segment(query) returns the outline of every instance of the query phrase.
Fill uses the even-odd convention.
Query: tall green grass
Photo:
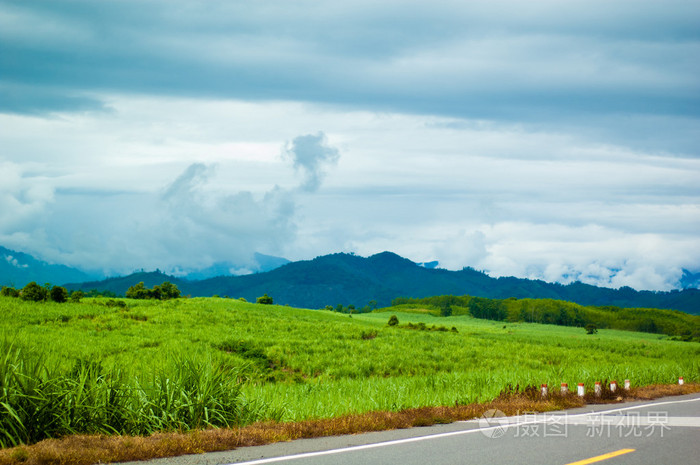
[[[43,439],[77,433],[92,433],[145,435],[158,431],[185,430],[246,424],[264,417],[276,416],[258,402],[245,401],[241,396],[241,373],[231,369],[223,370],[216,366],[210,358],[196,358],[174,354],[168,365],[145,377],[124,375],[119,369],[105,370],[96,362],[79,360],[71,370],[65,370],[24,348],[5,342],[0,345],[4,355],[0,360],[0,446],[5,447],[36,442]]]

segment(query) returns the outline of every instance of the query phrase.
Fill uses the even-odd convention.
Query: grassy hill
[[[461,404],[492,399],[508,386],[585,382],[590,390],[595,381],[630,378],[634,386],[675,382],[680,375],[689,382],[700,381],[700,343],[671,341],[665,336],[604,329],[590,336],[581,328],[525,323],[494,322],[465,316],[437,317],[428,313],[395,312],[400,324],[388,327],[389,313],[378,312],[353,316],[326,311],[247,303],[232,299],[202,298],[150,301],[87,299],[80,303],[28,303],[15,298],[0,298],[4,358],[0,361],[3,387],[0,400],[3,409],[13,408],[14,415],[0,416],[0,439],[4,445],[72,432],[147,434],[162,429],[185,429],[245,423],[261,419],[300,420],[379,410],[397,411],[411,407]]]
[[[396,298],[385,311],[403,310],[408,311],[420,310],[435,315],[470,315],[478,318],[498,321],[540,323],[567,326],[605,328],[663,334],[675,337],[680,340],[700,342],[700,316],[688,314],[677,310],[658,309],[583,306],[570,302],[551,299],[491,299],[467,296],[452,296],[448,295],[422,298]]]

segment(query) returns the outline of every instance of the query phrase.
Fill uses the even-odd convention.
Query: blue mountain
[[[48,283],[59,284],[103,278],[104,276],[87,273],[78,269],[63,265],[57,264],[52,264],[36,259],[30,255],[21,252],[17,252],[0,246],[0,286],[9,286],[18,288],[23,287],[28,283],[34,281],[40,284]]]
[[[493,278],[469,267],[459,271],[426,268],[390,252],[384,252],[366,258],[350,254],[332,254],[305,261],[292,262],[270,271],[242,276],[220,276],[198,281],[191,281],[170,277],[161,273],[141,273],[99,282],[72,284],[67,288],[88,291],[92,289],[107,290],[123,295],[130,286],[142,281],[149,287],[167,280],[177,284],[184,295],[242,297],[251,301],[264,294],[271,295],[276,303],[298,307],[319,308],[341,304],[362,307],[373,301],[380,306],[388,306],[396,297],[425,297],[439,295],[465,295],[493,298],[547,298],[571,301],[584,305],[675,309],[700,315],[700,289],[675,290],[670,292],[638,291],[628,287],[617,289],[603,288],[577,282],[567,285],[510,277]]]

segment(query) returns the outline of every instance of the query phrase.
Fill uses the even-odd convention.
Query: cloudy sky
[[[127,273],[137,268],[183,271],[226,260],[251,269],[254,251],[299,260],[335,252],[352,252],[365,256],[389,249],[417,262],[435,260],[448,270],[471,266],[497,276],[510,275],[564,282],[575,280],[614,287],[627,285],[640,289],[671,289],[685,269],[700,271],[700,4],[697,0],[623,1],[347,1],[31,0],[0,0],[0,245],[50,261],[111,273]]]

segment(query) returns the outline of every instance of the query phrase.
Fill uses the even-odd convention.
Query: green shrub
[[[378,331],[374,330],[370,330],[368,331],[362,331],[360,337],[363,340],[370,340],[376,338],[378,334]]]
[[[75,290],[77,291],[73,291],[70,295],[70,301],[74,303],[79,303],[84,296],[84,293],[79,290]]]
[[[45,301],[48,296],[48,291],[46,288],[39,285],[35,282],[30,282],[23,288],[20,295],[23,300],[28,301],[32,301],[36,302]]]
[[[269,305],[273,304],[273,298],[269,296],[265,293],[263,296],[259,297],[256,299],[256,303],[260,304]]]
[[[20,291],[12,287],[4,286],[0,290],[0,296],[9,297],[19,297],[20,293]]]
[[[64,287],[58,286],[54,286],[50,292],[50,296],[51,300],[57,303],[65,303],[68,299],[68,290]]]
[[[387,326],[395,326],[399,324],[399,321],[396,315],[391,315],[387,324],[389,325]]]

